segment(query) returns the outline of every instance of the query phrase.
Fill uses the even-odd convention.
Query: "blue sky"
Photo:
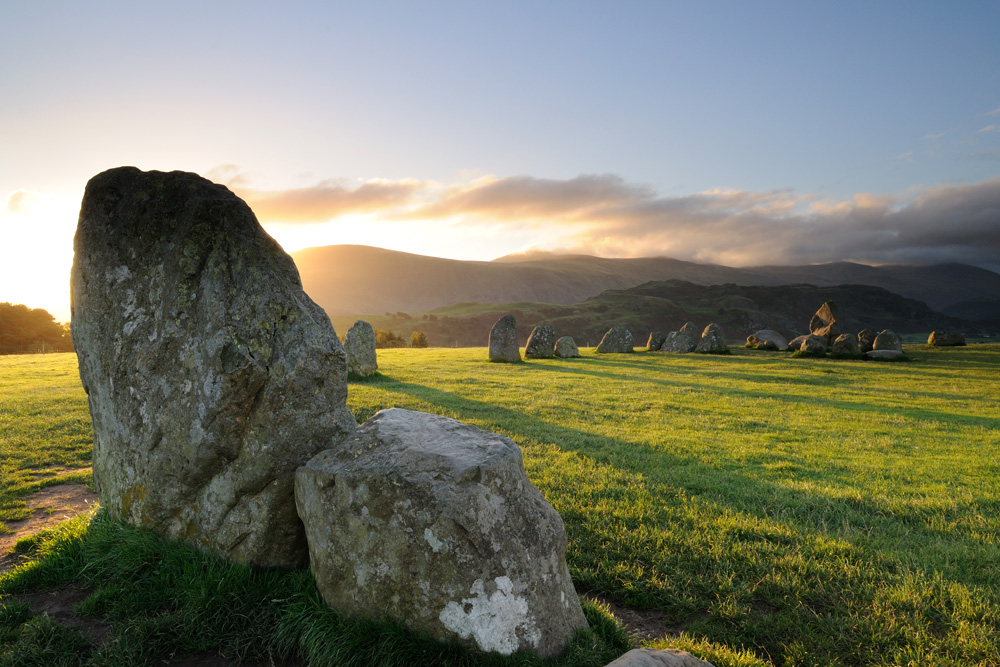
[[[75,218],[86,180],[104,169],[129,163],[144,169],[195,171],[229,185],[252,205],[266,228],[291,251],[311,244],[360,243],[449,257],[484,259],[536,247],[623,256],[661,255],[731,264],[807,263],[850,259],[869,263],[963,261],[1000,269],[1000,43],[998,3],[735,3],[611,2],[485,3],[71,3],[42,1],[6,7],[0,33],[0,229],[0,298],[48,307],[66,299],[65,277],[42,288],[50,275],[67,276]],[[26,287],[25,270],[40,274]]]

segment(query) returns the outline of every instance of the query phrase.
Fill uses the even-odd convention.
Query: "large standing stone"
[[[666,338],[660,348],[660,351],[667,352],[688,353],[694,351],[697,343],[688,333],[681,331],[675,331],[667,334]]]
[[[575,358],[580,357],[579,351],[574,339],[568,336],[562,336],[556,342],[554,348],[554,356],[562,358]]]
[[[614,326],[605,334],[596,349],[597,353],[629,353],[633,352],[634,343],[632,334],[625,326]]]
[[[266,566],[301,566],[306,560],[305,536],[292,499],[295,469],[354,430],[355,423],[345,404],[347,390],[345,353],[325,313],[304,294],[293,260],[262,230],[248,206],[226,188],[187,172],[142,172],[130,166],[99,173],[86,186],[77,229],[72,277],[72,334],[94,427],[93,476],[103,506],[113,517],[210,550],[237,561]]]
[[[361,376],[370,376],[378,370],[375,332],[370,324],[365,321],[359,320],[345,333],[344,346],[347,356],[348,372]]]
[[[929,336],[927,344],[933,346],[966,346],[966,341],[964,335],[960,332],[954,331],[933,331]]]
[[[788,346],[787,340],[779,333],[773,330],[766,329],[760,330],[750,335],[747,339],[747,346],[754,349],[771,350],[785,350]]]
[[[500,317],[492,327],[489,337],[489,361],[496,362],[516,363],[521,361],[517,337],[517,323],[514,315],[510,314]]]
[[[554,354],[554,349],[556,341],[555,329],[550,325],[543,324],[534,327],[527,341],[525,349],[525,358],[551,358]]]
[[[655,331],[650,333],[647,343],[647,351],[659,351],[661,348],[666,338],[666,334],[661,331]]]
[[[695,351],[701,353],[720,353],[728,351],[728,346],[725,340],[722,327],[715,323],[710,323],[703,331],[701,337],[696,346]]]
[[[824,337],[828,346],[841,334],[840,327],[837,323],[838,309],[834,302],[830,301],[824,303],[811,319],[809,326],[810,333]]]
[[[873,351],[887,350],[896,351],[902,351],[902,345],[901,340],[897,334],[891,330],[885,329],[875,338],[873,345]]]
[[[876,340],[878,334],[874,331],[866,328],[858,333],[859,350],[864,353],[871,351],[873,349],[875,338]]]
[[[444,640],[456,640],[482,650],[510,654],[519,650],[532,650],[544,658],[560,654],[575,630],[587,626],[565,562],[567,542],[562,519],[527,479],[518,446],[507,438],[444,417],[399,409],[381,410],[340,447],[318,454],[296,475],[296,501],[309,538],[310,566],[320,591],[331,608],[347,616],[394,617],[410,627]]]

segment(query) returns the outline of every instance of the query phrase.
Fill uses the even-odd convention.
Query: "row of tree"
[[[397,334],[390,330],[380,329],[376,329],[375,334],[376,348],[380,349],[385,348],[394,348],[407,347],[407,341],[402,335]],[[428,347],[427,338],[425,333],[421,331],[413,331],[410,337],[409,347],[424,348]]]
[[[22,348],[34,346],[44,346],[54,351],[72,351],[73,347],[70,335],[69,324],[59,324],[47,310],[39,308],[32,309],[22,304],[14,304],[7,302],[0,302],[0,348]]]

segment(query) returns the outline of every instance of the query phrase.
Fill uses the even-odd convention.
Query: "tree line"
[[[53,315],[41,308],[30,308],[25,305],[0,302],[0,348],[22,348],[43,345],[53,351],[73,351],[69,325],[56,322]]]
[[[401,335],[385,329],[375,329],[375,335],[376,349],[407,347],[407,340]],[[413,331],[410,337],[409,347],[424,348],[428,347],[427,338],[425,333],[421,331]]]

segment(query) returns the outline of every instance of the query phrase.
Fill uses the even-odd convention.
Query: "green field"
[[[350,385],[349,405],[360,423],[382,408],[395,406],[438,413],[507,435],[521,446],[529,477],[564,518],[569,538],[568,561],[578,592],[598,594],[660,620],[668,634],[652,645],[682,647],[718,665],[1000,665],[1000,345],[937,350],[913,344],[906,363],[838,361],[736,349],[731,356],[649,354],[601,355],[509,365],[487,363],[485,349],[380,350],[380,375]],[[29,470],[86,465],[89,454],[86,402],[70,355],[0,359],[0,453],[3,457],[0,521],[18,518],[18,497],[40,483]],[[0,594],[86,579],[103,547],[132,538],[100,515],[88,532],[82,524],[38,550],[43,563],[0,579]],[[307,645],[301,609],[278,620],[285,644],[264,636],[246,639],[247,655],[282,653],[274,647]],[[378,664],[408,664],[417,648],[400,648],[397,628],[378,629]],[[21,647],[29,623],[23,609],[11,601],[0,614],[0,639]],[[605,626],[577,645],[608,655],[622,652],[621,637]],[[324,639],[351,648],[352,626],[341,622]],[[476,664],[475,657],[455,650],[441,652],[438,662]],[[127,608],[89,599],[83,609],[94,614]],[[122,636],[136,631],[127,611],[119,611]],[[311,600],[306,579],[282,582]],[[264,576],[225,568],[225,580]],[[591,622],[601,623],[607,614],[589,604]]]

